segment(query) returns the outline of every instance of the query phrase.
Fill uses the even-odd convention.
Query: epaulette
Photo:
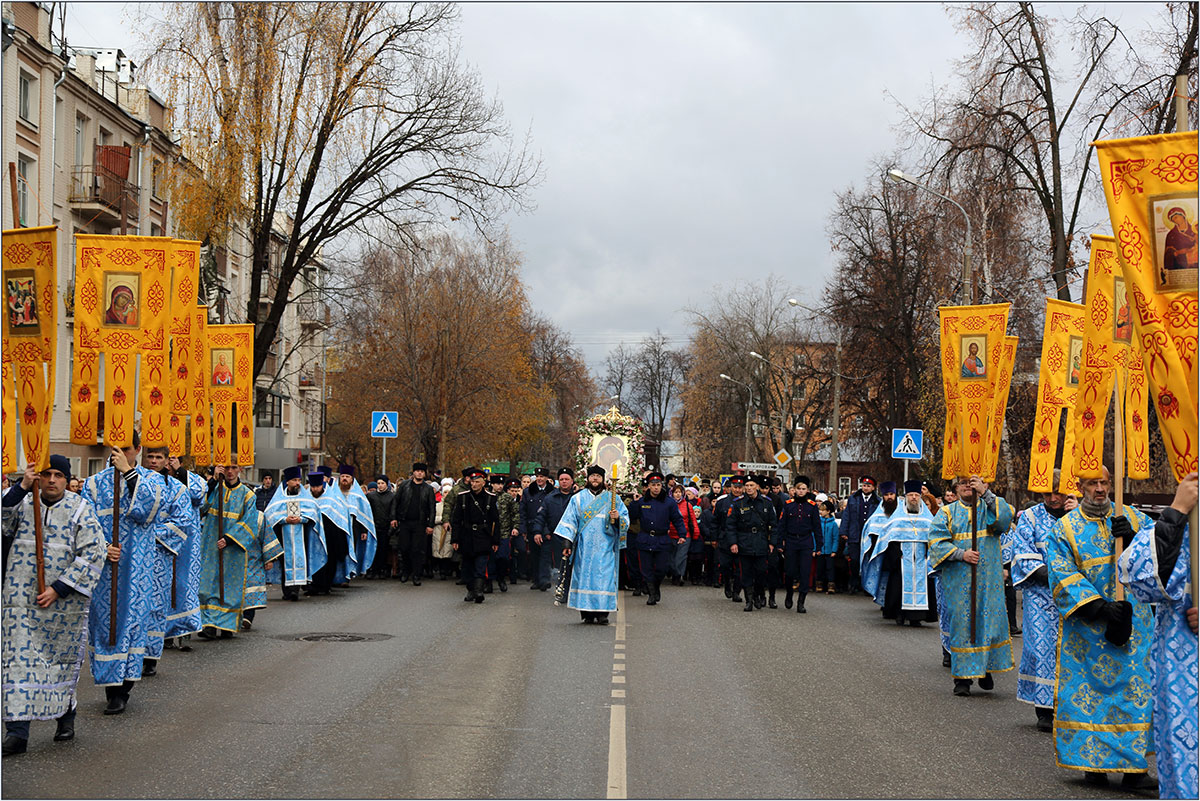
[[[460,491],[456,494],[460,496],[463,494],[467,494],[471,492],[470,488],[466,488],[459,490]]]
[[[794,498],[790,498],[785,501],[785,505],[793,503],[795,500]]]

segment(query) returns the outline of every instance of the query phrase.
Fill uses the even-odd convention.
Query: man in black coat
[[[839,536],[839,555],[848,559],[847,590],[852,593],[860,592],[860,562],[862,533],[866,523],[880,503],[880,496],[875,492],[876,483],[873,477],[865,475],[860,478],[859,490],[850,496],[841,518]]]
[[[737,559],[742,585],[746,592],[745,612],[764,607],[766,602],[764,590],[768,555],[774,551],[776,520],[774,505],[769,498],[759,492],[759,487],[765,482],[761,477],[749,476],[745,482],[743,496],[731,504],[725,524],[725,540],[729,543],[730,551]]]
[[[534,481],[524,490],[519,505],[519,530],[525,535],[528,552],[527,572],[531,582],[530,590],[548,590],[551,582],[551,549],[549,533],[543,533],[539,519],[541,508],[545,498],[556,489],[551,482],[549,469],[542,467],[535,468]]]
[[[263,512],[269,504],[273,497],[276,490],[274,477],[271,473],[267,473],[262,476],[261,485],[255,492],[257,510]]]
[[[579,490],[574,481],[574,469],[563,466],[558,472],[558,484],[555,490],[544,495],[538,515],[537,529],[543,538],[543,548],[550,551],[549,560],[561,569],[561,553],[567,542],[553,534],[570,500]],[[549,582],[541,588],[544,590],[549,588]]]
[[[429,539],[432,535],[436,508],[436,492],[425,479],[428,465],[418,462],[413,464],[411,477],[400,484],[394,494],[390,515],[391,547],[400,557],[400,576],[402,583],[411,575],[413,587],[420,586]]]
[[[785,608],[791,610],[795,593],[798,613],[806,613],[805,600],[809,585],[813,555],[816,550],[822,526],[814,495],[809,491],[810,479],[802,475],[797,477],[792,489],[792,497],[785,502],[777,526],[776,541],[783,551],[786,588]]]
[[[368,577],[385,578],[397,575],[395,551],[391,548],[391,510],[395,494],[392,489],[387,475],[381,475],[377,477],[375,489],[365,494],[371,507],[377,535],[377,548],[374,560],[367,573]]]
[[[482,603],[485,597],[483,590],[489,558],[499,549],[500,535],[497,498],[485,490],[485,473],[481,468],[472,467],[467,473],[468,489],[459,491],[454,506],[451,531],[452,547],[461,554],[465,565],[469,565],[467,576],[468,593],[464,601]]]

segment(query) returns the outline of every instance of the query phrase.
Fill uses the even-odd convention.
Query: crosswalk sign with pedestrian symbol
[[[922,458],[923,448],[923,429],[892,429],[892,458],[918,460]]]
[[[371,436],[374,438],[396,438],[398,435],[398,412],[392,411],[373,411],[371,421]]]

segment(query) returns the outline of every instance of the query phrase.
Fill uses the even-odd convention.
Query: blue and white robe
[[[173,477],[164,475],[165,489],[163,509],[156,524],[156,540],[154,552],[154,597],[146,623],[147,635],[146,657],[158,660],[162,655],[168,615],[172,613],[171,596],[174,587],[178,606],[179,565],[187,542],[196,540],[199,531],[198,520],[193,521],[194,516],[187,487]]]
[[[99,582],[106,553],[106,543],[93,507],[79,495],[68,491],[55,505],[43,505],[43,562],[46,587],[59,581],[71,590],[45,609],[37,607],[37,570],[35,532],[31,493],[25,495],[18,505],[3,508],[3,531],[5,539],[12,538],[3,583],[0,631],[2,635],[3,721],[50,720],[64,715],[71,707],[86,650],[90,596]]]
[[[154,597],[154,553],[158,519],[164,508],[166,487],[163,476],[137,465],[137,478],[133,493],[129,494],[125,477],[118,476],[120,499],[119,543],[121,552],[117,573],[116,643],[109,645],[110,617],[114,611],[111,605],[112,565],[107,560],[91,599],[89,618],[89,646],[93,679],[98,686],[115,686],[127,681],[140,681],[147,642],[146,620]],[[112,540],[113,486],[114,467],[89,477],[82,489],[82,494],[95,509],[107,546]],[[180,541],[174,540],[171,544],[177,549]]]
[[[263,512],[257,512],[254,536],[249,540],[247,550],[246,584],[243,601],[243,610],[263,608],[267,605],[267,586],[266,563],[276,561],[282,552],[282,546],[275,534],[265,524]],[[272,572],[276,568],[272,564]]]
[[[337,536],[345,537],[347,542],[347,556],[341,559],[339,563],[333,566],[332,584],[345,584],[357,568],[353,521],[349,508],[342,493],[331,485],[327,485],[321,495],[313,498],[323,517],[322,527],[327,545],[330,538]]]
[[[285,482],[279,486],[264,512],[265,524],[282,543],[282,569],[287,570],[282,582],[286,586],[302,586],[308,583],[313,575],[326,564],[327,552],[321,511],[307,486],[301,485],[294,496],[287,494],[287,487]],[[267,573],[267,583],[279,583],[281,566],[276,565]],[[290,515],[303,519],[300,523],[289,524],[285,521]]]
[[[198,632],[201,627],[201,619],[198,588],[200,576],[202,541],[199,509],[207,491],[207,483],[198,473],[187,471],[187,492],[186,527],[180,522],[179,527],[190,532],[183,544],[175,561],[175,605],[168,607],[165,626],[165,637],[180,637]]]
[[[239,629],[247,582],[247,553],[258,534],[258,513],[255,494],[246,484],[240,482],[230,489],[224,481],[218,481],[209,492],[201,509],[203,519],[202,534],[203,549],[199,593],[202,626],[236,633]],[[223,555],[216,545],[222,533],[218,520],[218,493],[223,493],[223,534],[226,544]],[[223,570],[224,583],[219,582]]]
[[[889,581],[893,579],[889,572],[882,569],[883,557],[892,542],[899,543],[901,553],[902,611],[927,611],[929,607],[928,586],[928,533],[933,521],[933,515],[924,504],[920,504],[918,513],[909,513],[902,500],[883,526],[862,574],[863,589],[872,594],[876,603],[883,607]]]
[[[1151,653],[1154,670],[1154,744],[1160,799],[1194,799],[1198,797],[1198,773],[1197,750],[1200,745],[1198,730],[1198,640],[1185,619],[1185,611],[1197,604],[1189,587],[1189,532],[1185,529],[1182,545],[1166,586],[1162,584],[1153,529],[1141,529],[1119,559],[1118,567],[1121,580],[1139,601],[1158,604]]]
[[[860,563],[860,585],[867,591],[866,574],[869,569],[868,564],[870,558],[874,556],[876,551],[875,544],[882,533],[888,521],[888,516],[884,511],[881,501],[863,526],[861,543],[859,555]],[[871,582],[878,582],[877,574],[871,577]]]
[[[620,518],[615,527],[608,517],[614,500],[607,489],[597,496],[587,489],[573,495],[553,533],[573,544],[574,558],[567,604],[572,609],[590,612],[612,612],[617,610],[617,590],[619,551],[625,547],[629,523],[629,512],[619,497],[614,502]]]
[[[970,549],[972,542],[969,507],[959,501],[943,506],[935,517],[929,531],[929,559],[931,567],[938,569],[944,608],[941,612],[943,628],[948,634],[952,676],[956,679],[979,679],[987,673],[1005,672],[1013,668],[1006,604],[1004,594],[1000,535],[1011,527],[1013,509],[1005,500],[987,492],[977,505],[976,533],[981,561],[976,570],[977,582],[976,639],[972,641],[970,635],[971,600],[971,565],[954,557],[956,552]]]
[[[1152,634],[1151,609],[1135,597],[1127,598],[1133,606],[1132,636],[1124,646],[1115,646],[1104,637],[1106,622],[1084,620],[1077,610],[1095,600],[1114,601],[1116,585],[1115,553],[1108,517],[1097,519],[1087,517],[1080,506],[1056,522],[1045,548],[1052,596],[1061,616],[1058,652],[1054,731],[1058,766],[1092,772],[1147,772],[1147,754],[1151,747],[1153,695],[1149,654]],[[1134,531],[1149,537],[1153,535],[1153,521],[1130,506],[1124,509]]]
[[[1017,686],[1017,700],[1045,708],[1053,708],[1055,682],[1057,674],[1057,647],[1060,617],[1048,584],[1030,578],[1046,564],[1046,545],[1057,519],[1048,512],[1043,503],[1022,512],[1018,524],[1009,535],[1010,567],[1013,584],[1023,591],[1023,636]]]
[[[352,481],[351,488],[347,491],[341,489],[340,484],[333,485],[330,489],[336,489],[346,503],[352,520],[352,527],[358,530],[353,539],[354,545],[351,551],[355,558],[355,567],[352,575],[363,575],[373,562],[378,542],[373,512],[368,499],[358,483]],[[363,529],[368,534],[365,540],[361,537]],[[506,532],[501,541],[507,542],[508,536]]]

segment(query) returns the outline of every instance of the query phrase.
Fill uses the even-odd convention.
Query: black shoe
[[[740,593],[730,595],[730,600],[735,603],[741,603],[742,599]]]
[[[635,588],[632,592],[632,597],[639,597],[643,594],[642,593],[640,589]]]
[[[484,581],[476,579],[474,583],[474,595],[475,593],[474,602],[481,605],[484,601]]]
[[[743,611],[746,612],[750,612],[754,611],[755,604],[753,598],[748,592],[746,595],[745,605]]]
[[[233,631],[221,630],[219,634],[221,639],[230,639],[234,637]]]
[[[544,592],[549,590],[550,589],[550,585],[548,584],[544,584],[539,587],[540,591]]]
[[[1138,790],[1149,789],[1155,784],[1149,780],[1148,773],[1142,773],[1125,773],[1120,784],[1121,789],[1126,790]]]
[[[951,667],[951,654],[947,650],[943,649],[943,658],[942,662],[943,666],[947,668]]]
[[[979,679],[978,682],[980,689],[987,691],[994,689],[994,681],[990,673],[985,673],[985,676]]]
[[[123,713],[126,709],[127,701],[123,696],[114,694],[109,699],[108,704],[102,713],[106,715],[114,715]]]
[[[536,581],[530,585],[529,589],[532,591],[537,591],[540,587],[540,583],[539,585]]]
[[[466,581],[462,579],[458,579],[455,583],[456,585],[460,585],[464,586],[468,583]]]
[[[919,628],[923,627],[923,624],[921,620],[917,618],[912,618],[909,622],[910,627]]]
[[[955,679],[953,693],[956,696],[969,696],[970,694],[971,680],[963,679]]]
[[[1109,785],[1107,774],[1104,772],[1086,771],[1084,778],[1084,783],[1091,786],[1106,787]]]
[[[475,598],[474,588],[472,584],[467,584],[467,595],[463,599],[464,602],[474,602]]]
[[[895,619],[896,626],[903,626],[905,621],[903,614],[898,614]]]
[[[767,604],[764,596],[760,595],[759,596],[755,596],[753,601],[755,608],[759,609],[763,608]]]
[[[503,593],[506,593],[508,589],[508,582],[504,579],[498,579],[497,583],[499,591]]]
[[[1043,732],[1049,732],[1053,731],[1053,725],[1054,717],[1053,710],[1048,708],[1036,707],[1035,709],[1037,716],[1037,730]]]
[[[489,579],[484,582],[483,591],[486,594],[493,594],[494,590],[492,581]]]
[[[652,593],[648,595],[646,603],[648,605],[656,605],[657,601]]]
[[[27,749],[27,740],[11,735],[7,735],[4,739],[2,745],[2,756],[6,757],[25,753]]]
[[[414,578],[412,581],[412,585],[413,587],[417,587],[421,586],[422,581],[418,578]]]
[[[152,677],[157,674],[156,667],[157,660],[147,658],[143,660],[143,664],[142,677]]]
[[[53,739],[55,741],[60,742],[73,740],[75,736],[75,731],[73,722],[69,723],[59,720],[57,726]]]
[[[609,624],[609,617],[608,613],[599,613],[594,620],[596,624],[605,626]]]
[[[802,600],[801,602],[797,604],[797,613],[802,614],[806,614],[807,610]]]
[[[213,640],[217,639],[216,629],[209,627],[204,627],[197,635],[200,639],[209,640]]]
[[[793,607],[793,592],[790,588],[786,594],[785,598],[784,607],[789,610]]]
[[[399,581],[402,583],[406,583],[409,579],[409,578],[408,574],[402,573],[399,577]]]
[[[768,604],[769,608],[773,609],[777,609],[778,607],[775,596],[775,592],[771,590],[769,597]]]
[[[1014,637],[1022,635],[1022,629],[1019,627],[1010,627],[1010,637]],[[1128,775],[1138,775],[1136,774],[1125,774]]]
[[[726,598],[733,599],[733,593],[731,587],[725,585],[724,592]]]

